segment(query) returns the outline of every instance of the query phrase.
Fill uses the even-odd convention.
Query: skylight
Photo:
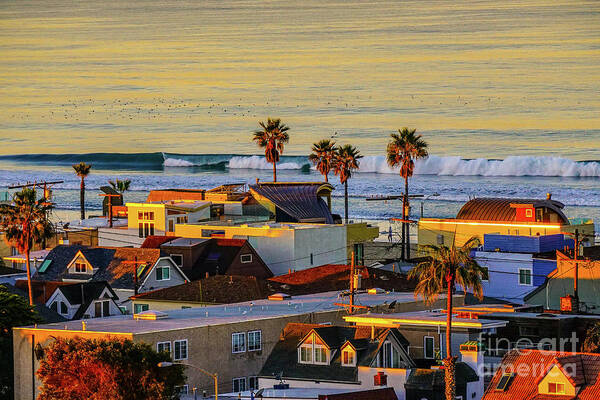
[[[504,373],[502,376],[495,389],[497,391],[506,391],[508,388],[515,374],[513,373]]]

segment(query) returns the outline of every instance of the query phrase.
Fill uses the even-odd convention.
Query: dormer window
[[[86,273],[87,267],[86,269],[86,264],[82,262],[76,262],[74,265],[74,269],[76,273]]]
[[[352,367],[356,366],[356,363],[355,352],[352,348],[348,347],[342,351],[342,364],[343,366]]]
[[[548,393],[551,394],[565,394],[565,387],[564,383],[554,382],[549,382],[548,385]]]
[[[298,362],[305,364],[316,364],[325,365],[329,364],[330,351],[315,333],[310,333],[298,348]]]

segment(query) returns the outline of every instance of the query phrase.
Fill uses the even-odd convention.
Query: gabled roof
[[[138,277],[138,283],[141,284],[152,270],[152,268],[160,258],[160,249],[124,248],[114,248],[113,256],[108,266],[95,273],[92,279],[94,281],[107,281],[113,288],[124,289],[133,289],[134,281],[133,271],[135,267],[131,262],[135,261],[139,263],[145,263],[137,265]]]
[[[196,280],[204,277],[208,271],[209,275],[226,274],[232,264],[241,251],[243,247],[247,247],[253,255],[253,265],[257,265],[254,261],[258,261],[262,265],[264,272],[260,277],[265,278],[274,276],[247,240],[243,239],[235,239],[213,238],[203,245],[202,252],[196,261],[191,271],[187,270],[187,274],[190,280]]]
[[[191,303],[203,303],[224,304],[263,299],[267,296],[268,289],[266,283],[250,276],[232,276],[216,275],[203,279],[139,294],[130,298],[141,301],[152,300]]]
[[[329,194],[333,190],[333,186],[327,183],[319,182],[310,182],[306,183],[300,182],[283,182],[279,183],[261,183],[249,186],[253,196],[259,196],[267,199],[271,202],[286,214],[282,216],[277,215],[277,219],[286,222],[319,222],[329,224],[333,224],[333,218],[328,206],[320,196],[325,193]]]
[[[600,354],[588,353],[562,353],[549,351],[529,350],[512,350],[504,356],[501,366],[492,379],[482,400],[506,400],[519,399],[523,400],[552,399],[565,399],[570,397],[538,394],[538,383],[555,364],[564,371],[572,371],[572,375],[566,374],[567,378],[578,387],[577,400],[596,400],[600,394]],[[528,366],[528,371],[534,371],[534,373],[522,374],[515,374],[513,380],[504,391],[495,390],[503,374],[503,368],[512,367],[520,365]],[[567,368],[570,363],[574,363],[575,367],[571,366]]]
[[[56,281],[40,281],[32,280],[31,283],[32,288],[32,292],[34,299],[34,303],[40,303],[45,304],[55,291],[58,287],[70,284],[68,282]],[[28,284],[26,279],[20,279],[16,280],[14,286],[19,289],[26,293],[27,293],[28,289]]]
[[[461,220],[492,221],[496,221],[511,222],[516,221],[516,208],[510,205],[531,205],[535,208],[545,207],[552,210],[559,215],[565,224],[569,224],[568,220],[561,210],[564,208],[564,204],[554,200],[540,199],[523,199],[501,198],[475,198],[464,204],[457,214],[456,219]]]
[[[111,261],[115,252],[114,248],[91,247],[76,245],[60,245],[52,249],[44,261],[51,260],[51,262],[46,270],[42,273],[36,272],[33,277],[34,280],[45,280],[58,281],[64,278],[89,279],[89,274],[68,274],[66,269],[80,250],[87,261],[96,269],[102,269],[107,267]]]
[[[118,297],[107,282],[102,281],[100,282],[85,282],[66,285],[61,286],[56,289],[60,291],[72,306],[80,305],[72,319],[78,319],[82,318],[85,312],[94,301],[100,299],[101,294],[105,289],[109,291],[110,299],[117,301]]]
[[[351,326],[347,327],[337,326],[294,323],[288,323],[285,328],[282,335],[266,361],[259,375],[266,378],[271,377],[283,371],[283,379],[311,380],[354,383],[358,383],[358,367],[345,367],[341,365],[341,356],[340,347],[347,341],[353,341],[357,346],[357,366],[370,366],[383,343],[391,332],[395,330],[394,337],[402,337],[401,333],[395,329],[387,329],[375,328],[375,339],[371,341],[371,328]],[[324,341],[331,350],[337,350],[332,355],[332,359],[329,365],[304,364],[298,363],[298,355],[297,348],[306,337],[313,331]],[[415,366],[411,359],[408,367]],[[399,344],[407,343],[405,338]]]

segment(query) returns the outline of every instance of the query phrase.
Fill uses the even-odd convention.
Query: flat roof
[[[338,290],[323,293],[299,296],[294,296],[283,301],[261,300],[230,304],[170,310],[166,311],[168,318],[156,320],[134,320],[133,315],[124,315],[101,318],[85,319],[86,332],[94,332],[132,334],[140,334],[202,327],[268,319],[305,314],[307,313],[333,311],[343,309],[333,303],[347,303],[347,299],[340,298]],[[393,301],[400,303],[420,302],[423,300],[415,299],[413,292],[389,292],[373,295],[365,293],[355,294],[355,303],[364,306],[375,306],[385,304],[389,304]],[[59,330],[82,331],[82,320],[67,322],[24,327],[14,329],[37,330]]]
[[[184,247],[194,245],[208,241],[211,239],[201,238],[177,238],[162,244],[161,247],[167,247],[171,246],[176,247]]]
[[[31,251],[29,257],[30,261],[38,260],[41,261],[47,256],[50,251],[51,250],[45,249],[41,250]],[[5,255],[4,260],[16,262],[21,263],[25,263],[26,259],[26,255],[24,254],[17,254],[19,255],[10,256],[6,256]]]
[[[368,390],[358,386],[355,388],[330,388],[326,387],[320,388],[304,388],[292,387],[285,389],[264,388],[262,394],[261,399],[281,399],[283,398],[292,400],[309,399],[317,400],[320,395],[330,395],[348,393],[353,393],[359,391]],[[243,399],[252,399],[251,395],[252,391],[245,391],[241,392],[219,394],[218,398],[224,400]],[[193,395],[188,395],[190,399],[193,398]],[[183,395],[181,399],[187,399]]]
[[[418,311],[401,313],[379,314],[369,314],[351,315],[343,317],[346,322],[352,322],[362,326],[402,327],[403,326],[446,326],[446,313],[443,312],[439,311]],[[452,317],[452,327],[463,328],[484,329],[504,326],[509,322],[500,320],[476,319]],[[509,314],[514,315],[514,313]]]

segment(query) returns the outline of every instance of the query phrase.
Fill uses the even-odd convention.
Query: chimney
[[[551,200],[552,195],[549,191],[546,196],[547,201],[548,200]]]
[[[385,375],[385,373],[381,371],[380,371],[375,375],[374,376],[374,386],[377,387],[386,387],[387,385],[387,375]]]
[[[206,275],[206,276],[204,277],[209,278],[209,273],[207,270]]]
[[[259,178],[256,178],[256,185],[259,185]]]
[[[477,341],[469,341],[460,345],[461,361],[473,369],[479,378],[478,382],[475,384],[476,392],[475,398],[482,398],[484,391],[484,367],[485,367],[483,355],[483,345]]]

